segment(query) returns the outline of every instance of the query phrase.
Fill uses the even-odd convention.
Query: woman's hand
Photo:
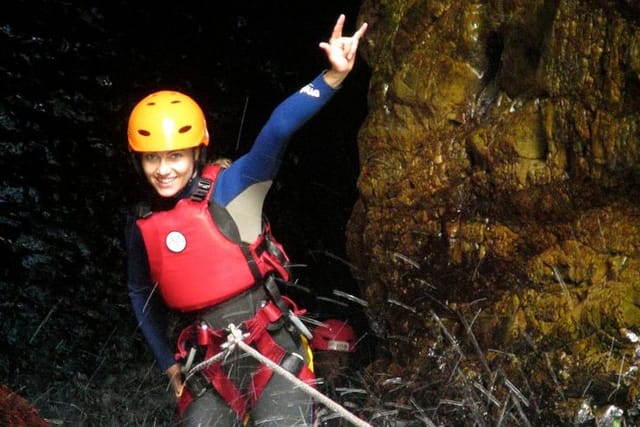
[[[181,366],[179,363],[175,363],[166,370],[166,373],[169,378],[170,383],[173,390],[175,394],[178,400],[182,394],[184,388],[184,384],[182,378]]]
[[[323,76],[325,80],[331,87],[336,88],[341,84],[352,69],[354,65],[359,41],[363,36],[366,31],[368,24],[364,23],[351,37],[343,37],[342,33],[345,20],[345,15],[341,13],[334,27],[330,40],[319,44],[320,48],[324,50],[331,65],[331,69]]]
[[[223,168],[227,168],[231,166],[232,162],[230,159],[226,158],[218,158],[212,162],[213,165],[217,165]]]

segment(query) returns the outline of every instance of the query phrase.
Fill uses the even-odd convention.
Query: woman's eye
[[[147,162],[153,162],[157,160],[158,158],[159,157],[155,154],[151,153],[147,153],[143,155],[143,160]]]
[[[180,160],[182,158],[183,154],[179,152],[175,152],[177,153],[171,153],[170,155],[170,159],[175,160],[173,161]]]

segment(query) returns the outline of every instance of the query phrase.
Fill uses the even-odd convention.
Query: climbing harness
[[[279,336],[288,335],[296,342],[306,348],[305,327],[298,329],[294,320],[304,326],[297,316],[306,312],[297,308],[294,302],[279,293],[274,279],[271,275],[264,284],[256,286],[249,291],[208,310],[201,312],[197,321],[183,330],[178,337],[176,359],[184,360],[185,372],[198,372],[198,375],[190,375],[191,384],[183,392],[178,402],[178,412],[182,415],[193,399],[201,395],[209,388],[213,388],[231,408],[241,421],[247,418],[248,408],[254,406],[273,375],[273,370],[263,364],[258,366],[252,375],[248,395],[243,394],[240,386],[233,381],[213,356],[225,351],[228,346],[228,339],[229,330],[219,322],[224,319],[231,323],[238,324],[237,329],[242,331],[245,341],[257,348],[259,352],[304,381],[311,383],[315,378],[310,366],[304,363],[304,358],[288,347],[281,344]],[[204,361],[197,364],[198,370],[193,366],[195,361]],[[253,301],[255,309],[251,309],[249,301]],[[232,312],[231,318],[224,316]],[[248,319],[248,309],[252,313]]]
[[[185,382],[186,383],[197,374],[203,370],[222,360],[232,352],[238,348],[268,367],[276,373],[282,376],[294,385],[302,390],[314,399],[325,405],[329,409],[355,426],[366,427],[372,427],[370,424],[356,416],[341,405],[328,397],[306,382],[297,377],[287,369],[275,362],[258,351],[245,342],[250,337],[250,333],[245,332],[242,328],[229,323],[227,328],[228,334],[225,342],[220,345],[221,351],[213,355],[202,362],[190,368],[185,365],[184,369],[186,373]]]

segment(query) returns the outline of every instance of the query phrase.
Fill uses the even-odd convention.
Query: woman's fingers
[[[338,18],[338,19],[333,29],[333,31],[330,39],[331,41],[335,40],[339,40],[342,36],[342,32],[344,23],[346,19],[344,14],[341,14]]]

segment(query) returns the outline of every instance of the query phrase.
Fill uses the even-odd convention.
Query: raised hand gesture
[[[320,42],[319,47],[324,50],[331,65],[331,69],[325,74],[325,80],[330,86],[335,87],[339,86],[353,68],[355,61],[359,41],[366,32],[368,24],[364,23],[351,37],[346,37],[342,35],[343,28],[345,20],[345,15],[341,14],[338,19],[328,42]]]

